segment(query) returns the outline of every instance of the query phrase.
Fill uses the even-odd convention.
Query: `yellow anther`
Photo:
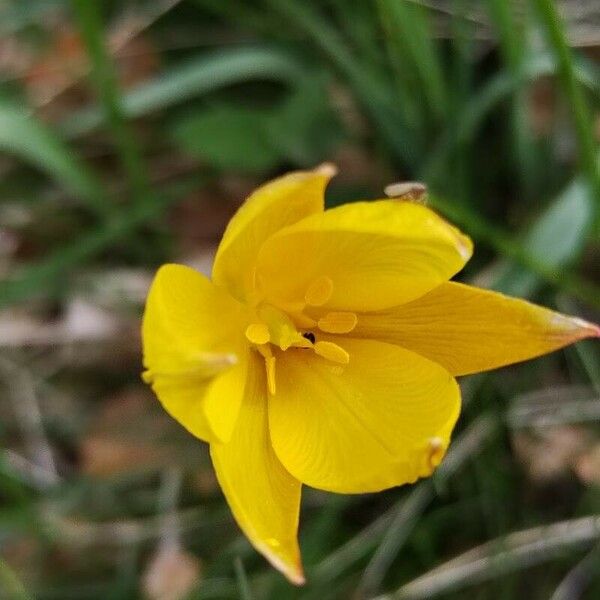
[[[318,324],[319,329],[324,332],[336,334],[342,334],[351,332],[356,326],[358,321],[357,314],[350,312],[329,312],[323,317],[319,319]]]
[[[270,340],[270,335],[268,327],[263,323],[255,323],[248,326],[245,332],[246,338],[252,343],[258,345],[267,344]]]
[[[309,286],[309,287],[305,294],[305,300],[308,305],[313,306],[321,306],[327,302],[330,299],[333,292],[333,282],[328,276],[321,276],[313,281]]]
[[[275,395],[276,391],[275,369],[276,359],[273,355],[269,357],[265,358],[265,363],[267,380],[267,384],[268,390],[270,395]]]
[[[348,352],[338,345],[332,342],[324,341],[318,341],[314,346],[314,350],[316,354],[330,361],[341,364],[348,364],[350,359]]]

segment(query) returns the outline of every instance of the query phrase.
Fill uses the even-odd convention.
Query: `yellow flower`
[[[145,378],[167,411],[194,435],[208,442],[217,477],[240,527],[259,552],[296,584],[304,582],[297,539],[301,484],[341,493],[371,492],[411,482],[431,474],[443,457],[460,410],[460,392],[454,376],[482,371],[534,357],[586,337],[600,336],[598,326],[493,292],[447,281],[462,268],[473,252],[470,240],[426,207],[415,203],[386,200],[353,203],[324,211],[324,189],[334,170],[328,165],[313,171],[292,173],[268,183],[251,195],[228,225],[215,259],[212,281],[186,266],[170,264],[160,268],[149,292],[143,323]]]

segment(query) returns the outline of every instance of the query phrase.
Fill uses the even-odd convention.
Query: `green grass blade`
[[[473,94],[475,63],[473,58],[474,38],[473,25],[466,17],[470,7],[470,0],[454,0],[450,3],[452,7],[451,30],[451,59],[449,68],[451,81],[449,88],[449,116],[447,122],[450,135],[457,138],[458,117],[467,101]],[[474,201],[474,197],[471,146],[458,142],[447,163],[449,168],[446,172],[446,188],[455,200],[466,206]]]
[[[246,0],[229,0],[226,2],[214,2],[214,0],[192,0],[193,3],[208,13],[236,24],[246,30],[250,28],[255,31],[269,33],[277,30],[279,26],[274,16],[266,11],[261,10],[260,6],[251,5]]]
[[[48,19],[52,17],[53,13],[57,8],[61,4],[62,0],[28,0],[28,2],[13,1],[11,2],[5,1],[0,4],[0,37],[5,39],[28,28],[44,22]]]
[[[582,251],[587,241],[593,214],[593,203],[589,187],[578,177],[549,206],[529,229],[522,243],[526,251],[534,258],[550,268],[560,269],[572,264]],[[508,294],[532,298],[541,280],[533,273],[504,260],[496,269],[498,277],[495,288]]]
[[[589,109],[575,73],[574,59],[567,43],[556,3],[552,0],[535,0],[535,5],[549,42],[556,55],[561,79],[565,94],[571,106],[578,141],[581,165],[593,188],[597,206],[595,207],[596,219],[600,219],[600,175],[600,171],[596,159],[596,144],[594,138],[593,123]]]
[[[133,137],[126,123],[112,61],[107,52],[104,40],[104,34],[101,16],[101,3],[91,2],[87,0],[72,0],[72,6],[78,22],[80,31],[92,65],[91,77],[98,93],[116,148],[122,166],[129,179],[132,193],[136,201],[140,201],[150,190],[141,155]]]
[[[413,88],[416,88],[407,70],[400,42],[401,38],[397,33],[394,27],[394,23],[387,15],[387,5],[381,2],[377,2],[378,12],[391,71],[395,80],[395,92],[397,96],[399,107],[404,121],[411,124],[412,128],[416,130],[415,136],[420,136],[424,133],[425,124],[423,118],[423,105],[419,105],[419,95],[413,92]]]
[[[242,561],[239,556],[234,559],[234,567],[239,593],[240,600],[253,600],[253,597],[247,575]]]
[[[597,566],[600,560],[600,544],[596,544],[590,552],[571,569],[561,581],[549,600],[571,600],[581,598],[583,593],[591,587],[590,585],[595,577],[597,578]]]
[[[406,65],[409,70],[414,72],[422,90],[423,95],[429,107],[430,114],[437,119],[443,119],[447,112],[447,92],[443,75],[443,67],[423,6],[409,2],[399,2],[395,0],[378,0],[377,4],[384,22],[388,23],[386,30],[393,38],[393,42],[397,49],[396,60],[411,64]],[[410,93],[415,94],[417,90],[411,89]]]
[[[364,58],[366,62],[380,65],[383,59],[377,34],[379,29],[377,11],[374,3],[366,2],[353,2],[350,7],[347,0],[327,0],[336,21],[354,50]]]
[[[565,521],[518,531],[486,543],[463,554],[437,567],[432,571],[405,585],[395,592],[378,597],[374,600],[428,600],[443,594],[456,591],[564,556],[565,550],[587,547],[600,537],[600,516],[594,515],[569,521]]]
[[[584,368],[596,391],[600,394],[600,353],[596,342],[588,340],[583,340],[576,345],[575,344],[575,349]]]
[[[373,549],[382,548],[376,552],[372,560],[374,575],[367,575],[371,580],[371,585],[375,585],[381,572],[386,569],[391,554],[398,552],[406,538],[405,534],[394,539],[395,534],[413,526],[416,518],[429,504],[435,495],[436,489],[433,478],[416,484],[409,495],[402,498],[389,510],[328,556],[308,573],[308,578],[312,583],[329,582],[338,577],[348,568],[369,554]],[[444,460],[436,472],[435,477],[437,483],[443,485],[466,465],[468,460],[477,454],[490,441],[497,431],[496,423],[489,414],[483,414],[474,421],[452,444]],[[414,517],[411,522],[406,516]]]
[[[528,55],[525,37],[527,30],[527,23],[523,24],[516,19],[514,13],[514,6],[504,0],[488,0],[491,21],[495,25],[498,35],[501,53],[509,71],[518,81],[523,81],[522,74],[524,59]],[[524,86],[520,86],[515,92],[512,100],[511,113],[511,133],[516,151],[514,167],[520,178],[527,197],[532,197],[534,184],[534,171],[536,163],[536,150],[531,137],[528,116],[528,109]]]
[[[137,226],[161,212],[163,205],[153,203],[139,207],[135,207],[126,213],[121,214],[102,226],[65,245],[37,263],[26,266],[15,276],[4,281],[0,290],[0,307],[21,301],[41,291],[51,296],[56,294],[61,284],[60,278],[73,267],[90,259],[110,244],[136,229]]]
[[[42,170],[74,196],[100,216],[105,217],[112,213],[104,195],[101,184],[89,170],[53,132],[34,118],[31,114],[17,107],[1,102],[0,107],[0,150],[24,160]]]
[[[130,118],[136,118],[171,106],[201,95],[209,93],[229,85],[258,80],[278,81],[292,87],[307,74],[301,64],[286,53],[272,48],[260,47],[249,48],[244,47],[204,54],[172,68],[156,78],[123,95],[122,104],[124,114]],[[77,136],[85,134],[102,124],[104,115],[97,107],[76,114],[63,123],[62,127],[67,136]]]
[[[376,593],[382,582],[386,573],[403,546],[422,515],[435,497],[436,485],[444,485],[453,473],[470,458],[474,457],[481,449],[481,444],[489,441],[497,429],[498,424],[490,414],[483,414],[478,417],[452,446],[451,451],[435,473],[432,479],[414,488],[388,527],[383,538],[364,571],[360,584],[362,596],[367,598]]]
[[[100,225],[54,251],[46,257],[33,264],[27,265],[5,280],[0,287],[0,308],[26,299],[42,292],[46,296],[57,296],[64,290],[63,281],[65,274],[75,267],[93,258],[111,244],[135,232],[138,227],[161,214],[168,204],[180,198],[183,193],[198,189],[199,181],[178,184],[172,191],[167,191],[158,198],[151,196],[134,205],[128,210],[117,214]]]
[[[594,307],[600,307],[600,286],[585,280],[570,272],[547,265],[544,260],[534,256],[517,241],[500,228],[487,221],[484,217],[455,203],[451,203],[436,196],[430,196],[429,200],[432,207],[438,210],[459,226],[476,240],[487,244],[493,248],[500,254],[514,261],[534,274],[540,279],[563,291],[567,292]]]
[[[397,100],[387,85],[386,74],[382,74],[373,64],[365,64],[351,52],[335,28],[324,15],[318,12],[313,5],[285,0],[267,0],[267,4],[283,18],[303,34],[308,35],[315,44],[329,59],[336,68],[347,80],[352,88],[357,99],[364,108],[367,114],[376,125],[383,140],[396,156],[416,169],[419,153],[415,151],[418,141],[407,124],[402,119],[397,107]]]
[[[361,593],[360,597],[370,598],[378,589],[392,563],[406,542],[410,534],[427,508],[435,497],[434,486],[430,481],[425,485],[421,485],[414,488],[409,495],[390,523],[384,536],[364,571],[359,587]]]
[[[14,572],[1,557],[0,560],[0,581],[1,587],[7,595],[5,596],[11,600],[33,600],[33,597],[26,590],[24,586]]]
[[[502,70],[488,81],[485,85],[466,102],[457,116],[455,129],[443,133],[438,142],[436,148],[421,170],[421,178],[434,187],[445,182],[445,172],[451,157],[459,145],[472,143],[482,124],[492,111],[527,82],[556,73],[558,66],[552,56],[544,53],[530,57],[524,62],[521,74],[522,79],[516,78],[510,71]],[[586,61],[578,61],[575,66],[575,75],[579,83],[596,96],[600,97],[600,72],[596,66]]]

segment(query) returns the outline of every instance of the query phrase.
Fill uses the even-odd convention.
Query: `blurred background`
[[[304,489],[301,540],[309,584],[294,590],[250,546],[238,530],[215,480],[205,446],[168,418],[140,377],[140,316],[147,288],[157,266],[166,261],[185,262],[209,274],[215,247],[230,216],[253,187],[281,173],[331,160],[341,170],[328,191],[328,204],[380,197],[386,184],[410,179],[428,183],[431,205],[474,238],[477,252],[460,279],[523,297],[600,322],[600,179],[597,146],[600,130],[600,9],[597,1],[415,0],[159,0],[133,1],[2,0],[0,14],[0,598],[79,599],[403,599],[568,600],[600,598],[600,345],[589,341],[529,363],[461,380],[465,405],[450,454],[432,479],[376,495],[338,496]]]

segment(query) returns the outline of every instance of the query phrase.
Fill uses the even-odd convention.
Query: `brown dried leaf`
[[[535,481],[542,482],[555,479],[563,475],[572,468],[579,456],[590,446],[590,436],[586,428],[573,426],[562,426],[558,427],[547,428],[537,431],[535,435],[529,432],[522,431],[515,434],[513,438],[513,446],[518,459],[522,462],[530,477]]]
[[[574,464],[574,471],[583,483],[588,484],[600,485],[600,444],[597,443],[577,457]]]
[[[126,390],[106,401],[93,421],[90,429],[80,444],[82,472],[99,477],[118,475],[136,470],[163,468],[174,465],[180,465],[197,471],[207,464],[204,445],[185,432],[182,427],[166,414],[149,388],[140,386]]]

